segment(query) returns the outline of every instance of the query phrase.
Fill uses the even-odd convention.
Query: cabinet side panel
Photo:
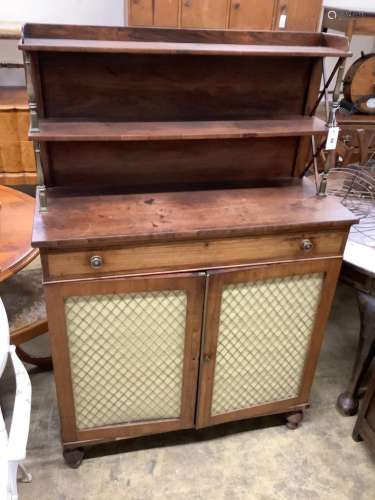
[[[116,186],[126,186],[130,188],[152,190],[163,190],[194,187],[201,189],[232,183],[236,186],[245,187],[247,181],[280,177],[287,177],[291,175],[298,138],[294,137],[230,140],[188,141],[110,142],[52,142],[48,143],[51,154],[55,186],[112,186],[116,178]]]

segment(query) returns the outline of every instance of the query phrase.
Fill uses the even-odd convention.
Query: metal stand
[[[314,115],[323,97],[325,97],[327,127],[333,127],[337,125],[336,120],[336,113],[339,107],[341,87],[345,68],[345,59],[340,57],[327,80],[326,76],[325,67],[323,61],[323,74],[324,88],[321,90],[317,100],[311,110],[310,116]],[[324,144],[317,146],[314,137],[312,139],[312,157],[306,165],[301,177],[304,177],[309,169],[314,163],[314,169],[317,187],[317,195],[321,196],[325,196],[326,192],[327,180],[329,170],[334,162],[334,151],[330,154],[328,156],[325,168],[322,177],[318,175],[316,158],[324,148]],[[333,95],[333,101],[331,106],[328,110],[328,88],[337,72],[337,75],[335,87]],[[321,177],[320,182],[318,181],[318,177]],[[333,155],[333,159],[329,158]]]
[[[333,94],[332,104],[331,104],[327,126],[330,128],[337,127],[336,114],[339,108],[340,103],[340,99],[341,87],[343,79],[345,68],[345,64],[344,59],[339,59],[339,60],[336,66],[338,67],[336,82]],[[323,173],[322,173],[319,187],[318,192],[318,196],[326,196],[328,176],[329,170],[335,166],[335,158],[336,160],[335,150],[330,150],[328,154]],[[327,83],[324,90],[326,96],[327,87]]]

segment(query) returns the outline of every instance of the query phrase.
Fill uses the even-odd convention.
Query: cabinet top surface
[[[359,220],[334,197],[317,197],[314,185],[307,179],[278,181],[276,185],[259,188],[181,192],[148,193],[142,194],[116,194],[76,196],[53,193],[49,193],[49,207],[47,213],[39,213],[38,206],[35,215],[33,234],[33,247],[74,248],[100,245],[106,246],[140,242],[164,241],[215,238],[288,232],[317,229],[330,229],[345,228]]]
[[[186,29],[182,30],[158,28],[99,27],[37,24],[25,24],[20,45],[21,49],[31,51],[101,52],[107,52],[161,54],[231,55],[240,56],[253,55],[266,56],[306,56],[313,57],[338,56],[345,57],[350,55],[348,43],[346,37],[339,35],[316,33],[258,31],[235,30],[231,31],[195,29]]]

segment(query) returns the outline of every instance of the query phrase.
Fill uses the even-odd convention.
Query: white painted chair
[[[9,355],[11,359],[14,371],[16,382],[16,392],[13,411],[9,433],[7,431],[2,413],[0,407],[0,499],[9,500],[18,500],[17,483],[17,474],[19,466],[23,477],[23,481],[27,482],[31,482],[31,475],[26,472],[20,462],[24,460],[26,455],[26,447],[29,431],[31,404],[31,385],[28,373],[16,354],[15,347],[10,345],[9,340],[9,328],[7,316],[2,302],[0,298],[0,379],[4,371]]]

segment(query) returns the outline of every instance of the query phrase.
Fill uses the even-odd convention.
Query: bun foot
[[[337,404],[336,405],[338,410],[342,415],[347,416],[352,416],[357,414],[358,410],[359,404],[358,400],[353,398],[350,394],[350,393],[346,391],[339,395],[339,396],[337,400]]]
[[[286,425],[288,429],[293,430],[297,429],[300,425],[303,419],[303,413],[304,412],[301,411],[293,413],[287,415],[286,420],[287,418],[287,423]]]
[[[65,462],[70,468],[75,469],[79,468],[81,464],[84,457],[84,449],[82,448],[78,448],[74,449],[64,449],[63,454]]]

